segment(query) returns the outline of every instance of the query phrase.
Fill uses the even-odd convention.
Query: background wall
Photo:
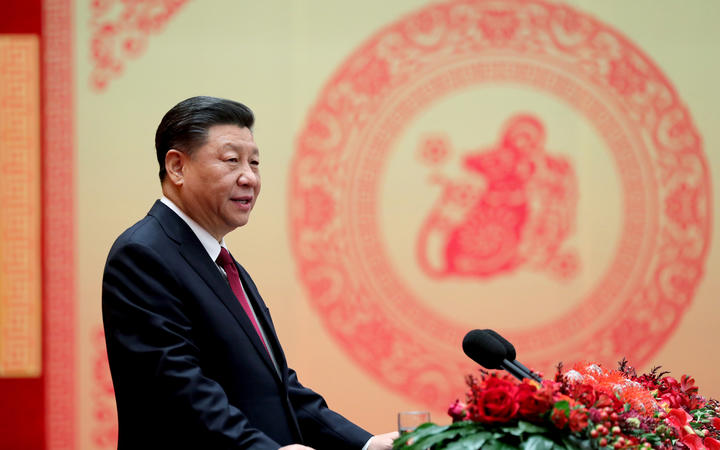
[[[45,2],[45,14],[67,10],[71,19],[57,24],[69,40],[67,48],[44,47],[46,81],[57,77],[47,58],[65,58],[73,71],[64,95],[46,91],[44,102],[70,110],[73,135],[72,156],[61,161],[74,169],[72,180],[45,179],[45,183],[73,182],[74,266],[55,266],[72,273],[71,316],[58,315],[57,301],[43,297],[47,331],[70,357],[68,378],[52,377],[61,366],[44,350],[46,447],[50,448],[114,448],[116,429],[113,395],[105,360],[100,313],[100,286],[104,260],[115,237],[145,214],[160,193],[153,144],[154,131],[162,115],[176,102],[193,95],[212,95],[241,100],[256,112],[255,138],[261,149],[263,189],[249,224],[226,237],[229,247],[254,278],[270,308],[286,352],[303,383],[324,394],[330,405],[374,433],[394,429],[398,410],[431,409],[434,421],[446,422],[442,405],[464,395],[463,376],[475,369],[459,348],[464,330],[494,327],[516,344],[520,361],[550,373],[555,363],[595,358],[610,364],[626,355],[643,370],[659,364],[676,375],[693,374],[705,395],[720,397],[720,378],[715,353],[718,283],[712,276],[720,264],[712,219],[718,205],[712,182],[720,164],[716,110],[720,65],[713,59],[720,8],[715,2],[657,0],[545,3],[495,1],[432,3],[416,1],[331,2],[327,1],[179,2]],[[540,122],[545,134],[536,164],[565,161],[571,174],[548,170],[546,181],[521,182],[518,196],[484,204],[484,213],[513,213],[521,226],[498,226],[515,257],[475,273],[434,274],[420,258],[424,253],[434,267],[444,267],[467,252],[500,258],[501,252],[461,243],[447,251],[449,235],[432,218],[469,206],[447,198],[441,179],[465,188],[476,201],[486,192],[506,192],[463,167],[463,158],[500,149],[508,120],[521,112]],[[512,42],[531,30],[526,19],[544,8],[554,13],[537,27],[550,31],[521,52]],[[539,211],[560,216],[570,231],[556,234],[534,230]],[[629,55],[608,83],[597,81],[609,54]],[[676,106],[680,118],[664,122],[661,102]],[[570,64],[576,58],[598,61],[597,72]],[[631,109],[652,98],[655,117]],[[53,158],[56,141],[47,140],[43,159]],[[591,28],[598,31],[592,40],[574,40]],[[422,230],[430,230],[435,244],[421,243]],[[59,392],[71,393],[73,402],[57,402]],[[413,47],[392,36],[416,36]],[[532,68],[529,79],[516,69],[524,63]],[[59,323],[71,323],[70,332],[50,328]],[[0,398],[11,386],[0,379]],[[542,196],[543,185],[560,191]],[[45,115],[45,128],[59,119]],[[62,378],[67,389],[48,383]],[[498,236],[485,231],[482,243]]]

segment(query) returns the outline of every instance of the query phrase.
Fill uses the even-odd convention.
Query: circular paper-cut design
[[[540,1],[475,1],[454,1],[428,6],[379,31],[341,65],[319,95],[299,135],[290,177],[290,232],[299,274],[308,296],[330,333],[357,363],[388,387],[432,407],[442,407],[461,392],[462,375],[474,366],[459,350],[463,335],[472,328],[496,328],[514,343],[524,363],[547,372],[560,360],[590,359],[612,364],[623,356],[642,366],[672,333],[691,301],[703,271],[710,235],[710,181],[700,137],[673,86],[645,54],[614,29],[571,7]]]

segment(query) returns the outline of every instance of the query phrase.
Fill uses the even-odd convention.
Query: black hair
[[[168,150],[175,149],[190,154],[205,143],[209,128],[215,125],[225,125],[229,124],[251,129],[254,123],[254,115],[248,107],[238,102],[226,99],[206,96],[195,96],[182,101],[176,105],[165,114],[156,131],[155,140],[156,153],[159,166],[159,177],[162,182],[166,176],[165,159]]]

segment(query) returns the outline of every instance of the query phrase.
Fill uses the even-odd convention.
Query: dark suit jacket
[[[238,265],[241,280],[276,357],[280,370],[278,374],[257,334],[227,282],[187,224],[159,200],[144,218],[122,234],[110,250],[104,273],[102,306],[107,349],[118,408],[120,449],[273,449],[292,443],[301,443],[320,449],[361,449],[371,435],[329,409],[321,396],[301,385],[294,371],[288,368],[268,310],[248,273]]]

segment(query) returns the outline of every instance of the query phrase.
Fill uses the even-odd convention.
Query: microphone
[[[529,378],[532,378],[541,383],[542,379],[531,370],[516,360],[516,351],[513,345],[502,336],[498,333],[491,329],[487,329],[482,331],[484,331],[493,337],[501,343],[505,347],[506,353],[506,358],[510,363],[515,365],[521,370],[526,373],[530,375]]]
[[[515,359],[515,350],[513,346],[504,339],[500,340],[487,330],[472,330],[465,335],[462,345],[463,350],[468,357],[482,366],[488,369],[504,369],[512,375],[521,380],[525,378],[530,378],[540,382],[541,379],[524,366],[520,365],[515,361],[510,361],[510,358]]]
[[[497,340],[489,334],[481,330],[472,330],[466,334],[463,340],[462,345],[464,353],[475,362],[488,369],[500,369],[503,362],[506,356],[506,350],[502,343]]]

